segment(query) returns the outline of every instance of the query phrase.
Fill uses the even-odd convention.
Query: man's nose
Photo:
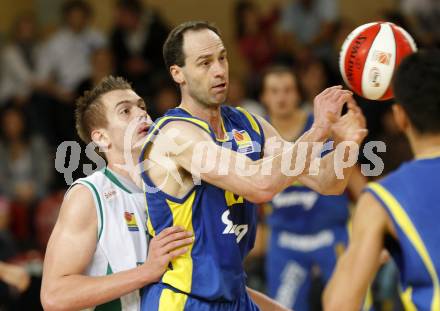
[[[219,77],[223,78],[224,77],[226,72],[226,68],[224,64],[219,61],[216,61],[213,66],[213,70],[214,74],[215,77]]]

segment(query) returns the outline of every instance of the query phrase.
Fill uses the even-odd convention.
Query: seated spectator
[[[257,73],[261,73],[272,61],[276,52],[276,45],[274,41],[274,29],[275,23],[278,21],[279,13],[277,6],[266,16],[262,16],[253,2],[248,0],[242,0],[237,3],[235,10],[236,32],[239,50],[243,58],[247,63],[250,71],[250,75]]]
[[[153,120],[154,120],[164,115],[168,110],[176,107],[179,103],[179,96],[175,84],[171,82],[163,82],[157,89],[156,93],[152,102],[150,106],[148,102],[147,103],[148,112]]]
[[[310,110],[312,107],[313,101],[315,97],[327,87],[329,86],[329,74],[327,69],[324,63],[317,59],[311,59],[310,61],[303,63],[298,66],[298,76],[300,79],[300,85],[301,85],[304,97],[304,102],[309,105]]]
[[[405,21],[411,26],[407,30],[413,33],[413,34],[418,40],[420,45],[426,47],[440,47],[440,3],[436,0],[400,0],[400,8],[405,18]]]
[[[123,76],[133,83],[133,86],[142,97],[151,96],[154,92],[150,86],[154,84],[153,77],[160,78],[167,75],[164,65],[162,55],[162,46],[169,32],[169,28],[156,11],[149,7],[144,7],[140,1],[136,0],[121,0],[117,2],[116,23],[110,39],[111,48],[115,58],[117,73]]]
[[[109,75],[113,75],[115,71],[113,56],[110,50],[105,48],[101,48],[94,51],[91,56],[91,74],[85,79],[80,83],[75,92],[75,96],[83,96],[84,91],[92,89],[96,85],[105,77]]]
[[[237,107],[242,107],[247,110],[251,113],[256,115],[263,116],[265,115],[265,110],[262,105],[258,102],[252,99],[247,97],[246,91],[243,82],[239,78],[231,76],[229,80],[229,91],[227,101],[228,104]]]
[[[46,143],[40,138],[30,133],[29,124],[25,121],[25,117],[21,109],[17,107],[6,107],[1,116],[0,141],[0,191],[9,199],[13,202],[13,225],[16,233],[23,241],[30,237],[32,227],[31,216],[33,205],[46,194],[48,190],[51,178],[52,168],[51,157],[47,149]]]
[[[90,59],[91,53],[96,49],[101,48],[106,44],[105,39],[101,33],[89,27],[92,16],[92,12],[90,7],[85,1],[79,0],[68,0],[62,7],[62,16],[65,23],[62,28],[55,33],[45,45],[39,59],[39,68],[40,88],[62,102],[71,102],[73,99],[73,92],[82,80],[89,76],[91,72]]]
[[[38,50],[39,50],[37,39],[37,28],[34,16],[30,13],[25,13],[17,17],[13,24],[9,42],[1,53],[0,94],[0,101],[4,101],[13,100],[14,102],[23,103],[27,102],[33,90],[33,83],[36,77],[36,66]]]
[[[289,41],[293,52],[299,61],[303,61],[310,54],[309,51],[320,57],[328,57],[335,25],[339,16],[339,9],[336,0],[291,0],[282,11],[281,22],[280,27],[286,41]]]

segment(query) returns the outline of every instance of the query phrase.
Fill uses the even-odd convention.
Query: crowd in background
[[[114,25],[107,35],[91,26],[94,13],[86,1],[65,1],[60,13],[62,22],[54,33],[43,40],[35,16],[29,11],[17,16],[0,52],[0,261],[24,265],[31,278],[30,288],[23,293],[0,282],[0,309],[25,310],[39,310],[38,292],[42,259],[47,241],[67,186],[62,174],[57,173],[54,166],[57,147],[62,141],[75,140],[80,142],[75,132],[74,115],[74,100],[109,74],[124,76],[129,80],[138,94],[146,99],[149,113],[154,120],[178,104],[179,98],[176,87],[169,77],[162,60],[162,45],[172,26],[161,17],[160,13],[136,0],[116,1]],[[228,103],[235,106],[243,106],[253,113],[264,115],[266,110],[259,102],[262,74],[269,65],[282,64],[291,67],[298,76],[303,105],[311,107],[314,97],[328,86],[342,83],[338,67],[338,53],[344,39],[357,25],[341,18],[337,0],[292,0],[281,6],[275,6],[263,13],[257,4],[250,0],[235,2],[235,45],[226,48],[238,50],[246,66],[242,76],[231,76]],[[431,0],[400,0],[400,10],[383,12],[378,18],[395,22],[408,30],[415,38],[420,47],[440,46],[440,4]],[[395,168],[403,161],[411,157],[406,141],[393,124],[389,102],[375,103],[357,98],[368,120],[369,140],[381,140],[389,142],[387,152],[382,154],[386,172]],[[251,276],[260,274],[260,264],[252,262],[248,265]],[[83,171],[79,168],[74,177],[81,177]],[[264,279],[260,283],[264,291]]]

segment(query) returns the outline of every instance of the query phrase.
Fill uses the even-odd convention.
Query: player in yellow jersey
[[[151,128],[141,155],[145,170],[142,174],[149,217],[148,227],[150,234],[154,236],[170,225],[179,225],[194,233],[195,240],[186,253],[172,262],[159,283],[145,288],[141,310],[258,310],[247,294],[242,261],[253,246],[255,238],[256,216],[254,203],[268,201],[277,193],[297,180],[322,193],[338,194],[344,191],[353,167],[344,167],[344,178],[338,179],[334,163],[338,162],[334,151],[321,160],[321,168],[316,175],[309,175],[309,164],[313,159],[310,151],[314,142],[325,142],[331,135],[337,142],[348,140],[360,143],[366,134],[364,117],[352,97],[352,93],[337,86],[324,91],[315,99],[314,124],[298,139],[306,150],[300,150],[301,144],[286,143],[268,122],[252,115],[245,110],[223,105],[227,94],[229,78],[227,52],[218,29],[207,22],[185,22],[172,30],[164,46],[164,59],[171,75],[180,88],[182,100],[178,108],[170,110]],[[301,168],[296,159],[298,155],[305,169],[301,172],[287,171],[290,167]],[[348,103],[349,112],[341,118],[341,111],[344,103]]]

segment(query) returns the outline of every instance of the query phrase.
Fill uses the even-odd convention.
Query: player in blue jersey
[[[242,263],[254,243],[256,226],[256,210],[253,203],[268,201],[277,193],[296,180],[300,181],[318,191],[339,194],[345,189],[352,167],[345,167],[345,178],[338,179],[334,167],[336,158],[332,152],[323,159],[318,174],[312,176],[306,173],[312,160],[311,150],[314,142],[324,142],[332,135],[344,140],[349,140],[360,143],[366,135],[365,121],[350,92],[338,86],[327,89],[315,99],[315,119],[311,128],[299,140],[303,145],[285,142],[267,121],[253,116],[244,110],[222,105],[227,97],[228,81],[228,67],[227,52],[218,30],[207,22],[186,22],[173,29],[164,44],[164,59],[171,76],[180,88],[182,101],[178,108],[170,110],[151,128],[141,155],[144,169],[143,177],[148,213],[148,230],[153,237],[170,224],[179,225],[194,233],[194,242],[187,252],[172,262],[159,283],[145,288],[141,310],[259,310],[246,291],[245,278]],[[342,106],[347,102],[350,112],[341,118]],[[297,172],[287,171],[290,167],[301,168]]]
[[[440,230],[438,224],[440,210],[437,206],[440,198],[440,51],[419,51],[404,59],[395,75],[394,88],[396,103],[393,107],[394,118],[397,124],[407,136],[415,156],[414,160],[403,164],[400,168],[378,182],[369,184],[359,200],[353,222],[353,234],[347,251],[340,260],[324,295],[325,310],[333,311],[358,310],[368,285],[372,281],[380,263],[381,252],[385,248],[390,252],[399,268],[405,308],[407,310],[433,311],[440,310],[440,288],[439,284],[440,262]]]
[[[348,240],[347,223],[349,215],[349,200],[347,192],[337,196],[330,196],[321,194],[297,182],[275,196],[269,204],[265,205],[266,223],[271,231],[266,256],[266,277],[268,294],[283,305],[298,311],[305,311],[309,310],[310,291],[314,272],[318,268],[323,281],[327,282],[336,264],[337,256],[343,253]],[[280,66],[274,66],[266,70],[262,79],[261,100],[267,111],[267,119],[286,141],[294,141],[310,128],[313,123],[313,115],[301,106],[301,97],[297,80],[293,71],[286,67]],[[365,178],[361,175],[359,170],[355,170],[348,185],[348,189],[355,200],[365,184]]]

